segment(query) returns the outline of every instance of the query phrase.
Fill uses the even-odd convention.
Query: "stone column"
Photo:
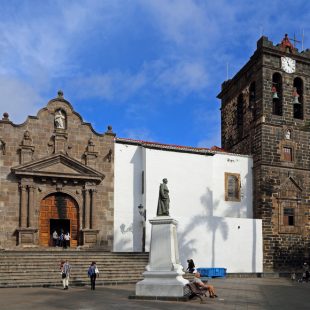
[[[21,184],[24,182],[21,182],[19,186],[20,190],[20,226],[21,227],[17,228],[18,234],[18,246],[27,246],[31,245],[31,246],[35,245],[35,234],[38,229],[29,227],[33,225],[33,218],[34,190],[34,186]],[[29,211],[28,208],[28,202],[29,204]]]
[[[83,245],[88,247],[97,245],[97,239],[98,233],[99,231],[94,229],[94,224],[96,215],[94,211],[94,202],[95,194],[94,184],[90,183],[91,184],[85,184],[84,191],[84,217],[85,215],[84,222],[84,227],[82,231],[83,235]]]
[[[97,190],[95,189],[91,189],[90,191],[91,195],[91,199],[90,212],[91,216],[90,223],[90,229],[94,229],[96,225],[95,226],[95,222],[96,216],[94,208],[95,210],[95,198]]]
[[[34,192],[35,188],[32,184],[30,187],[29,185],[29,212],[28,227],[34,227]]]
[[[85,210],[84,227],[86,229],[90,229],[90,194],[89,189],[84,189],[84,204]]]
[[[20,214],[21,219],[20,223],[20,227],[26,228],[27,226],[27,206],[28,196],[27,187],[24,185],[20,184],[21,205]]]

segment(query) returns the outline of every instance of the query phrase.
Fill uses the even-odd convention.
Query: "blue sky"
[[[23,123],[28,115],[36,115],[39,109],[45,106],[50,99],[56,97],[58,89],[62,89],[65,97],[86,122],[91,122],[95,130],[100,133],[105,132],[108,125],[112,125],[114,132],[120,137],[174,144],[204,147],[220,146],[220,102],[216,97],[227,74],[227,63],[230,78],[246,63],[256,48],[256,42],[263,34],[277,44],[287,32],[291,38],[294,34],[300,39],[304,30],[304,46],[310,48],[310,1],[282,1],[184,0],[77,0],[73,1],[63,0],[0,0],[0,113],[8,112],[13,123]]]

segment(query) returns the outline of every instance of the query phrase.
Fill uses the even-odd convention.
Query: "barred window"
[[[292,148],[288,147],[284,147],[283,150],[283,159],[286,161],[293,161],[292,150]]]
[[[240,201],[240,174],[229,173],[225,173],[225,200],[228,201]]]

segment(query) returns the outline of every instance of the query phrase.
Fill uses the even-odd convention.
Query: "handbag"
[[[99,274],[99,271],[97,267],[95,269],[95,274]]]
[[[62,279],[65,279],[66,277],[66,273],[62,273]]]

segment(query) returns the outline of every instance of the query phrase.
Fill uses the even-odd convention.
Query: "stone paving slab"
[[[199,298],[185,302],[159,301],[132,300],[127,298],[134,293],[135,285],[105,286],[98,286],[95,291],[91,291],[89,287],[70,287],[68,291],[64,291],[61,287],[37,288],[4,288],[0,289],[0,310],[21,310],[19,309],[32,310],[65,310],[69,309],[80,310],[123,309],[176,309],[180,310],[191,309],[214,309],[219,310],[238,309],[257,310],[255,309],[274,310],[310,310],[310,283],[302,283],[292,282],[287,279],[268,279],[264,278],[260,279],[230,279],[213,279],[209,282],[214,285],[219,298],[214,299],[206,298],[206,304],[200,304]]]

